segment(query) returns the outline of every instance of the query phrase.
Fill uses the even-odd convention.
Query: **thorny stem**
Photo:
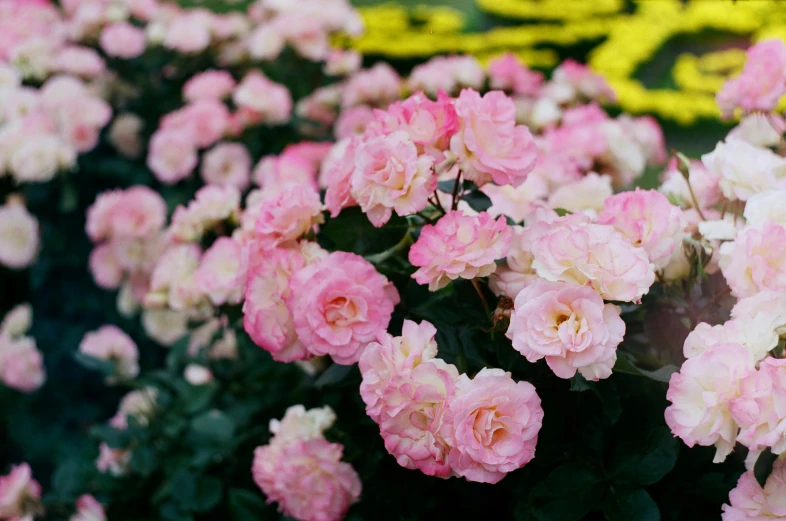
[[[480,298],[482,304],[487,317],[491,318],[492,316],[488,303],[485,297],[482,292],[477,279],[472,279],[472,284],[477,293]]]
[[[452,194],[452,210],[456,210],[460,199],[458,196],[459,188],[462,184],[461,182],[462,172],[459,170],[456,177]]]
[[[438,193],[438,190],[435,190],[433,194],[436,202],[432,202],[436,208],[440,210],[441,214],[445,216],[446,212],[440,201]]]
[[[689,179],[686,176],[686,181],[691,198],[695,208],[700,217],[703,221],[707,221],[707,220],[702,211],[695,195]]]

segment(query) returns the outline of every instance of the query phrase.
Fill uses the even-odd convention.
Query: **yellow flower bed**
[[[467,20],[462,12],[446,7],[421,6],[408,10],[393,3],[360,9],[368,29],[364,35],[344,43],[364,53],[395,58],[425,58],[439,54],[467,53],[484,60],[508,50],[512,51],[531,67],[550,68],[557,64],[558,56],[554,49],[585,43],[599,42],[589,54],[588,63],[593,69],[607,77],[617,92],[621,108],[632,113],[651,113],[689,125],[702,118],[717,118],[719,113],[714,101],[714,95],[728,76],[736,73],[744,62],[744,52],[735,49],[700,56],[685,54],[678,57],[672,69],[672,77],[678,89],[651,89],[635,79],[636,72],[654,57],[667,42],[676,36],[695,35],[709,31],[747,38],[754,42],[768,38],[786,38],[786,3],[778,0],[697,0],[684,4],[678,0],[638,0],[633,13],[625,13],[623,0],[476,0],[478,6],[488,13],[505,18],[545,22],[493,28],[485,32],[466,32]]]

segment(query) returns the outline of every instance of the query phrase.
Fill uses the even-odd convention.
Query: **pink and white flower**
[[[112,362],[114,366],[114,375],[107,380],[113,384],[118,379],[133,379],[139,374],[138,351],[135,342],[119,328],[113,325],[105,325],[95,331],[86,333],[79,345],[79,352],[94,359]]]

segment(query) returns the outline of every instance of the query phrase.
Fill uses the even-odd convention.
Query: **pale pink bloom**
[[[740,385],[741,395],[731,400],[731,412],[734,419],[740,427],[738,441],[753,451],[770,448],[774,454],[786,453],[786,360],[768,357],[761,362],[757,371],[742,380]]]
[[[731,117],[736,108],[740,108],[745,112],[751,112],[758,111],[769,112],[775,109],[781,96],[786,93],[786,46],[780,39],[771,39],[759,42],[748,49],[746,62],[742,72],[735,78],[727,80],[716,96],[716,101],[725,117]]]
[[[374,131],[392,132],[396,130],[405,131],[409,137],[418,147],[418,152],[430,154],[437,163],[443,159],[445,150],[449,147],[450,139],[459,130],[459,120],[452,101],[444,92],[440,91],[436,101],[429,100],[422,92],[417,92],[401,102],[396,102],[389,106],[385,112],[377,111]]]
[[[480,190],[491,200],[491,205],[487,210],[488,214],[494,217],[504,215],[509,217],[518,223],[523,222],[529,214],[542,204],[549,191],[547,183],[537,176],[529,175],[524,183],[516,187],[509,185],[500,186],[490,183],[483,185]]]
[[[527,127],[515,125],[515,107],[512,100],[499,91],[492,91],[482,97],[476,91],[464,89],[454,104],[459,119],[460,129],[450,140],[450,149],[458,158],[460,167],[467,178],[481,185],[493,180],[496,184],[517,186],[524,182],[528,174],[533,168],[538,155],[538,149]]]
[[[383,391],[380,424],[381,434],[388,452],[393,455],[401,466],[411,469],[417,469],[429,476],[450,477],[452,470],[447,460],[450,448],[440,434],[445,408],[453,397],[459,373],[455,366],[446,363],[440,359],[434,359],[418,365],[410,371],[395,374]]]
[[[239,243],[229,237],[219,237],[203,255],[199,267],[194,274],[197,290],[208,296],[214,305],[219,306],[225,303],[238,304],[242,299],[245,288],[247,262],[246,253]]]
[[[721,245],[719,264],[722,272],[734,295],[740,298],[750,296],[762,290],[786,291],[786,226],[768,221],[761,225],[750,227],[739,233],[733,242],[727,242]]]
[[[352,195],[351,186],[352,178],[355,167],[355,152],[359,139],[347,138],[336,143],[331,153],[339,157],[329,164],[325,164],[320,174],[320,184],[326,186],[325,199],[325,206],[330,211],[331,217],[337,216],[341,210],[358,204]]]
[[[46,375],[43,363],[43,357],[36,347],[35,340],[31,337],[23,337],[16,339],[0,338],[0,380],[4,385],[25,393],[33,392],[42,386],[46,379]]]
[[[271,419],[269,423],[269,430],[274,435],[271,440],[271,444],[281,445],[323,437],[323,433],[335,423],[336,415],[330,406],[325,406],[306,410],[303,405],[295,405],[287,408],[282,419]]]
[[[322,61],[326,59],[330,51],[330,42],[328,36],[317,15],[304,11],[299,13],[284,14],[276,18],[273,23],[277,30],[294,49],[302,56],[313,61]]]
[[[0,323],[0,336],[4,336],[12,338],[18,337],[24,335],[30,328],[32,324],[32,306],[28,303],[18,304],[7,313]]]
[[[170,246],[161,256],[151,274],[150,287],[150,293],[145,296],[145,304],[155,307],[161,300],[175,310],[182,311],[198,304],[204,295],[198,290],[194,279],[194,275],[199,266],[201,251],[198,244],[187,243]]]
[[[107,521],[106,515],[103,507],[93,496],[85,494],[79,497],[76,503],[77,512],[69,518],[69,521]]]
[[[575,97],[599,101],[614,102],[616,98],[615,94],[604,77],[591,71],[587,66],[580,64],[573,60],[567,59],[559,66],[554,70],[551,80],[553,84],[571,87]]]
[[[770,221],[786,226],[786,199],[786,189],[782,189],[763,192],[754,195],[745,203],[744,216],[747,221],[748,225],[756,226],[764,223]]]
[[[204,154],[200,170],[201,176],[205,183],[223,186],[230,185],[235,186],[240,190],[247,188],[250,183],[251,157],[245,146],[240,143],[221,142]]]
[[[12,521],[32,521],[35,516],[44,513],[40,501],[42,489],[40,485],[32,476],[32,471],[27,462],[13,466],[8,474],[0,477],[0,518]]]
[[[417,241],[410,249],[409,260],[412,265],[420,268],[411,276],[420,284],[429,284],[429,291],[436,291],[448,285],[450,281],[458,278],[471,279],[490,276],[496,269],[496,260],[506,255],[510,246],[512,232],[502,216],[495,221],[488,213],[482,212],[476,216],[470,216],[459,210],[454,210],[440,218],[436,225],[424,225]]]
[[[196,364],[188,364],[184,370],[184,379],[192,385],[197,386],[207,384],[213,380],[213,375],[209,368]]]
[[[344,252],[333,252],[324,259],[309,265],[295,273],[290,282],[290,294],[287,298],[287,304],[293,315],[295,329],[299,338],[310,352],[318,356],[329,354],[337,364],[349,365],[357,361],[368,344],[376,339],[378,334],[387,329],[394,307],[400,301],[396,288],[367,261],[358,255]]]
[[[117,448],[113,449],[103,442],[99,445],[99,455],[96,461],[96,467],[100,473],[104,473],[108,472],[114,476],[121,476],[126,474],[130,465],[131,455],[131,450]]]
[[[52,58],[51,69],[58,72],[69,74],[86,78],[94,78],[102,74],[106,69],[106,65],[104,61],[95,50],[87,47],[73,45],[61,48]]]
[[[719,142],[713,152],[702,156],[702,161],[709,171],[720,175],[719,186],[724,196],[730,200],[739,200],[746,201],[755,194],[776,188],[786,187],[786,159],[765,148],[755,146],[740,140],[730,139],[724,142]]]
[[[95,359],[108,361],[114,363],[114,375],[120,379],[133,379],[139,374],[138,353],[137,347],[133,340],[119,328],[113,325],[105,325],[95,331],[86,333],[79,345],[79,352]],[[117,380],[110,377],[109,382],[113,383]]]
[[[264,194],[270,194],[283,188],[290,184],[302,184],[317,190],[316,175],[318,163],[310,160],[298,153],[293,153],[287,149],[278,156],[264,156],[255,167],[252,175],[254,183],[264,188]]]
[[[183,98],[187,101],[192,103],[201,100],[221,100],[229,96],[236,87],[236,83],[229,71],[210,69],[195,75],[188,80],[183,87]]]
[[[230,220],[236,221],[240,213],[240,192],[235,186],[224,186],[208,185],[199,189],[187,207],[178,206],[173,213],[168,233],[169,238],[174,242],[185,242],[198,241],[204,233],[223,221]]]
[[[350,74],[359,70],[362,64],[362,55],[358,52],[353,50],[333,49],[328,55],[325,63],[324,70],[325,74],[332,76],[340,76]]]
[[[140,156],[143,150],[144,145],[141,136],[141,131],[144,125],[144,121],[137,115],[130,113],[122,113],[115,118],[109,130],[109,140],[118,152],[128,158],[136,158]]]
[[[87,212],[86,232],[94,243],[106,239],[131,238],[147,238],[160,231],[165,223],[167,211],[166,203],[159,193],[146,186],[134,186],[124,190],[115,190],[102,193],[96,199]]]
[[[625,325],[620,316],[620,307],[610,304],[604,304],[603,299],[590,288],[540,280],[524,288],[515,298],[515,307],[510,319],[510,325],[506,336],[512,340],[514,349],[520,352],[532,363],[544,358],[551,369],[561,378],[572,378],[577,370],[587,379],[593,381],[609,377],[617,357],[616,349],[625,334]]]
[[[638,140],[636,134],[626,127],[623,120],[609,120],[604,122],[599,126],[599,130],[604,136],[608,147],[597,160],[602,165],[599,171],[611,175],[617,188],[623,188],[628,187],[643,174],[647,163],[647,151]]]
[[[594,215],[602,210],[606,201],[613,195],[612,178],[607,175],[600,175],[594,172],[589,173],[577,181],[559,186],[550,195],[547,203],[550,208],[563,209],[572,212],[586,211],[589,215]]]
[[[198,10],[190,10],[178,15],[168,24],[163,42],[165,47],[187,54],[192,54],[200,52],[206,49],[209,45],[211,41],[211,31],[212,19],[208,14]]]
[[[403,324],[401,336],[395,337],[386,332],[380,333],[375,342],[371,342],[361,355],[359,365],[362,376],[360,391],[361,397],[366,405],[366,414],[379,424],[384,403],[383,394],[390,381],[398,375],[408,373],[424,362],[434,359],[438,351],[435,337],[437,330],[431,323],[424,321],[419,324],[406,319]]]
[[[259,216],[255,224],[256,238],[263,247],[274,247],[295,241],[312,230],[323,221],[322,208],[318,193],[311,187],[295,184],[288,184],[279,191],[267,194],[262,198]]]
[[[146,335],[159,344],[163,346],[170,346],[179,340],[188,333],[188,313],[165,308],[163,309],[145,309],[142,313],[141,322]]]
[[[706,351],[716,344],[733,343],[743,345],[747,350],[754,364],[767,356],[769,351],[776,347],[778,343],[778,335],[775,331],[777,318],[768,312],[754,317],[744,316],[728,321],[721,325],[711,325],[703,322],[698,324],[686,337],[683,347],[683,353],[686,358],[692,358]],[[755,296],[748,299],[756,299]]]
[[[483,368],[472,380],[463,374],[458,378],[455,396],[448,402],[440,432],[450,448],[449,463],[452,471],[470,481],[496,484],[508,473],[525,465],[534,457],[538,432],[541,427],[544,414],[535,388],[527,382],[515,382],[509,374],[500,369]]]
[[[754,321],[758,322],[760,329],[766,330],[772,330],[777,335],[782,335],[786,334],[786,293],[773,291],[763,290],[750,297],[740,299],[733,308],[731,312],[732,318],[741,320]]]
[[[753,471],[751,470],[741,475],[736,487],[729,493],[729,504],[723,504],[722,521],[778,521],[786,518],[786,458],[782,457],[775,461],[773,469],[763,487],[759,484]]]
[[[63,155],[70,146],[60,137],[54,134],[33,135],[19,145],[18,148],[9,152],[8,167],[14,177],[21,182],[45,182],[53,179],[61,167],[61,160]]]
[[[408,90],[415,92],[422,91],[435,98],[440,90],[453,95],[461,88],[481,89],[486,79],[485,72],[477,59],[471,56],[437,56],[424,63],[414,67],[407,81]]]
[[[292,99],[287,87],[270,80],[260,72],[254,71],[245,76],[233,93],[233,101],[241,109],[249,111],[252,121],[272,125],[283,124],[289,120],[292,112]]]
[[[37,219],[28,212],[23,202],[14,200],[0,206],[0,264],[13,269],[20,269],[30,266],[34,261],[37,255],[39,247],[39,225]]]
[[[511,245],[506,258],[506,262],[495,271],[489,278],[489,286],[496,295],[505,295],[514,300],[519,292],[531,283],[539,279],[532,266],[534,258],[530,238],[533,228],[529,227],[513,226]]]
[[[409,140],[406,133],[398,131],[386,136],[371,137],[360,142],[355,150],[354,159],[355,167],[351,179],[351,193],[374,226],[381,227],[389,220],[394,210],[400,216],[410,215],[422,210],[427,206],[429,195],[436,189],[437,181],[432,169],[433,159],[426,155],[419,156],[415,144]]]
[[[684,226],[681,209],[671,204],[665,196],[654,190],[642,190],[636,187],[636,190],[619,193],[608,198],[605,202],[603,210],[598,217],[598,223],[611,225],[626,237],[635,246],[643,249],[656,269],[661,269],[668,263],[676,247],[681,244]]]
[[[149,22],[156,14],[166,7],[159,5],[158,0],[125,0],[125,6],[131,15],[141,21]]]
[[[719,185],[720,173],[708,170],[701,161],[691,160],[689,168],[688,181],[677,168],[677,159],[673,158],[663,175],[663,182],[658,191],[679,202],[682,207],[693,207],[694,203],[690,191],[692,190],[698,204],[701,209],[709,208],[716,205],[723,197]]]
[[[365,131],[367,127],[374,119],[374,109],[365,105],[358,105],[343,110],[338,117],[335,124],[334,133],[337,139],[342,139],[356,135],[362,135]]]
[[[538,275],[548,280],[590,286],[606,300],[629,301],[639,301],[655,281],[654,269],[645,251],[633,245],[610,225],[592,224],[579,213],[559,218],[554,223],[536,226],[530,237],[534,258],[532,266]]]
[[[401,79],[394,69],[383,61],[370,68],[359,71],[349,78],[342,92],[341,106],[345,108],[361,104],[384,107],[399,98],[401,86]]]
[[[544,79],[543,74],[530,69],[519,61],[513,53],[507,52],[501,56],[490,61],[487,68],[490,88],[494,90],[502,90],[525,96],[538,96],[543,85]]]
[[[625,129],[631,133],[633,137],[640,147],[648,164],[662,164],[666,162],[667,154],[665,140],[662,129],[655,119],[650,116],[643,116],[636,118],[623,114],[617,118],[617,122]]]
[[[319,437],[284,445],[280,447],[271,445],[259,447],[255,451],[252,469],[255,481],[266,495],[269,502],[277,502],[285,515],[303,521],[341,521],[349,507],[359,499],[361,491],[361,483],[357,474],[350,464],[341,461],[343,447]]]
[[[147,161],[147,165],[159,181],[166,184],[173,184],[189,176],[198,163],[197,148],[191,136],[178,130],[159,130],[151,136]]]
[[[200,99],[178,110],[168,114],[161,120],[159,132],[168,131],[176,131],[200,148],[209,147],[221,139],[227,131],[230,116],[228,108],[220,101],[213,99]]]
[[[786,120],[781,116],[775,113],[754,113],[745,116],[741,119],[740,123],[729,132],[727,138],[743,140],[755,146],[764,147],[774,147],[780,143],[784,130],[786,130]]]
[[[666,398],[673,403],[665,410],[665,419],[673,434],[683,440],[688,445],[716,446],[715,462],[722,462],[733,449],[739,429],[732,416],[731,409],[732,400],[740,395],[740,382],[755,371],[748,352],[741,344],[721,343],[694,357],[688,359],[682,366],[680,371],[671,376]]]
[[[277,24],[268,23],[259,25],[246,37],[246,46],[251,57],[258,60],[272,60],[278,57],[283,50],[286,42]]]
[[[140,425],[147,425],[157,408],[158,389],[149,386],[131,391],[122,398],[117,412],[114,417],[110,419],[110,425],[118,429],[126,429],[127,425],[128,417],[132,417]]]
[[[102,30],[99,42],[102,49],[108,56],[126,59],[132,59],[142,55],[145,49],[145,35],[143,30],[127,22],[118,22],[107,26]]]

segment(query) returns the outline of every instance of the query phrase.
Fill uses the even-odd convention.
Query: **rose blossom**
[[[76,504],[77,512],[70,517],[69,521],[107,521],[106,515],[103,507],[93,496],[85,494],[78,498]]]
[[[116,382],[115,376],[121,379],[133,379],[139,374],[138,353],[137,346],[131,338],[115,325],[105,325],[95,331],[86,333],[79,346],[80,353],[92,358],[112,362],[114,366],[114,375],[107,380],[112,383]]]
[[[204,99],[220,100],[230,95],[234,90],[236,83],[232,76],[228,71],[211,69],[202,72],[195,75],[188,80],[183,87],[183,96],[185,100],[192,103]]]
[[[206,184],[213,184],[222,186],[229,185],[235,186],[241,191],[248,187],[250,180],[251,157],[245,146],[240,143],[226,143],[217,144],[203,156],[200,173]]]
[[[336,217],[344,207],[357,206],[357,201],[353,198],[351,185],[353,173],[355,169],[355,151],[358,141],[352,138],[347,138],[336,143],[330,154],[340,154],[337,159],[330,164],[324,165],[320,177],[321,184],[326,185],[325,200],[325,206],[330,211],[331,217]]]
[[[450,281],[458,278],[473,279],[477,277],[486,277],[493,273],[497,267],[495,260],[504,256],[509,249],[512,233],[504,218],[500,217],[495,221],[489,214],[482,212],[475,216],[470,216],[459,210],[454,210],[441,217],[436,224],[424,226],[416,243],[410,248],[409,263],[420,268],[411,276],[420,284],[429,284],[429,291],[436,291],[446,286]]]
[[[357,361],[367,345],[375,339],[379,333],[387,329],[394,307],[399,301],[398,291],[386,278],[377,272],[373,265],[358,255],[344,252],[332,252],[324,259],[307,266],[295,273],[290,282],[290,294],[287,298],[288,309],[292,310],[295,329],[299,338],[310,352],[318,356],[329,354],[337,364],[349,365]]]
[[[385,112],[378,111],[375,113],[374,132],[383,129],[386,133],[398,130],[405,131],[410,140],[416,144],[419,152],[429,154],[438,162],[444,158],[444,151],[448,148],[451,137],[458,131],[459,121],[451,98],[440,90],[435,101],[430,100],[421,92],[417,92],[401,102],[397,102],[390,105]]]
[[[513,231],[510,248],[506,257],[505,263],[499,267],[489,278],[489,286],[496,295],[505,295],[514,300],[523,288],[539,278],[532,267],[533,256],[531,249],[530,237],[533,227],[512,226]]]
[[[548,280],[590,286],[606,300],[637,301],[647,292],[655,279],[653,267],[643,249],[634,246],[612,226],[588,223],[586,217],[576,214],[558,218],[555,222],[536,226],[530,236],[533,256],[532,267],[539,276]]]
[[[562,185],[552,192],[548,200],[548,206],[552,208],[559,208],[573,212],[585,211],[594,216],[596,211],[601,211],[606,201],[613,193],[611,176],[605,175],[599,175],[593,171],[577,181]]]
[[[682,242],[683,224],[681,209],[671,204],[664,195],[654,190],[643,190],[636,188],[636,190],[624,192],[614,195],[605,201],[603,210],[598,218],[598,223],[611,225],[631,241],[634,246],[643,248],[656,269],[661,269],[668,263],[676,247]]]
[[[765,148],[752,145],[743,141],[728,138],[726,142],[719,142],[711,153],[702,156],[702,161],[709,171],[720,175],[719,186],[724,196],[731,200],[739,200],[746,201],[755,194],[772,189],[786,186],[786,159]]]
[[[255,224],[256,238],[263,247],[273,247],[295,241],[312,230],[319,224],[323,222],[322,205],[317,192],[311,187],[298,184],[289,184],[279,191],[268,194],[262,198],[259,216]]]
[[[206,384],[213,380],[213,374],[207,367],[196,364],[190,364],[185,367],[184,374],[184,379],[192,385],[197,386]]]
[[[274,435],[271,444],[283,444],[323,437],[323,433],[335,423],[337,414],[328,406],[306,410],[303,405],[295,405],[287,408],[284,416],[281,420],[271,419],[269,423],[269,430]]]
[[[773,291],[765,290],[756,293],[755,295],[738,300],[731,312],[732,319],[757,322],[756,328],[765,332],[772,331],[775,336],[786,334],[786,293]]]
[[[406,319],[403,324],[401,336],[395,337],[386,332],[380,333],[375,342],[371,342],[360,357],[359,366],[362,376],[360,391],[361,397],[366,405],[366,414],[380,424],[382,406],[384,407],[383,394],[390,381],[398,375],[409,372],[423,363],[435,358],[437,353],[437,345],[434,339],[437,331],[431,323],[424,321],[419,324]]]
[[[354,74],[347,82],[342,93],[341,105],[345,108],[358,105],[386,106],[391,102],[399,98],[399,93],[401,86],[401,79],[394,69],[388,64],[381,62],[368,69],[362,70]]]
[[[145,309],[142,313],[141,322],[146,335],[159,344],[163,346],[170,346],[188,333],[188,314],[183,312],[170,309]]]
[[[123,113],[116,116],[109,130],[109,140],[118,152],[122,155],[129,158],[136,158],[141,155],[143,148],[143,144],[140,134],[144,124],[143,120],[137,115],[130,113]]]
[[[360,142],[355,151],[355,167],[351,179],[351,193],[374,226],[381,227],[390,219],[393,209],[400,216],[410,215],[422,210],[427,206],[429,195],[436,189],[437,181],[432,169],[433,159],[426,155],[419,156],[415,145],[404,132],[395,132],[386,136],[372,137]]]
[[[470,481],[496,484],[508,473],[523,466],[534,457],[538,431],[541,427],[543,416],[540,400],[533,386],[526,382],[515,382],[509,374],[500,369],[483,368],[472,380],[463,374],[457,379],[455,396],[450,400],[444,413],[441,433],[450,448],[449,465],[454,472]]]
[[[574,93],[572,97],[578,94],[585,98],[592,100],[615,101],[616,97],[613,91],[604,77],[591,71],[589,67],[578,63],[572,59],[567,59],[555,69],[552,75],[552,83],[557,86],[569,86]]]
[[[480,189],[491,201],[491,205],[486,212],[493,217],[497,217],[501,215],[506,215],[518,223],[523,222],[529,214],[542,204],[548,193],[548,185],[543,179],[537,176],[531,175],[520,185],[516,187],[509,185],[500,186],[490,183],[483,185]]]
[[[767,220],[764,224],[748,228],[738,234],[733,242],[727,242],[721,245],[719,264],[722,272],[734,295],[740,298],[749,296],[766,289],[778,291],[786,291],[786,227]]]
[[[198,163],[198,159],[196,145],[188,134],[173,130],[159,130],[151,136],[147,165],[159,181],[168,184],[173,184],[189,176]]]
[[[108,472],[114,476],[121,476],[126,474],[130,465],[131,455],[131,451],[124,449],[111,448],[106,443],[102,442],[99,446],[99,455],[96,461],[96,467],[100,473]]]
[[[388,452],[393,455],[401,466],[411,469],[418,469],[429,476],[450,477],[451,468],[448,462],[449,447],[440,434],[444,410],[453,397],[459,373],[456,367],[439,359],[434,359],[418,365],[410,371],[398,373],[389,381],[383,392],[380,423],[381,434]]]
[[[746,317],[730,320],[721,325],[711,325],[703,322],[698,324],[686,337],[683,347],[683,353],[686,358],[692,358],[706,351],[716,344],[734,343],[743,345],[749,353],[752,363],[760,361],[767,356],[768,352],[778,345],[778,337],[774,325],[774,317],[769,314],[764,314],[754,317]]]
[[[706,351],[686,361],[679,372],[672,375],[666,397],[673,404],[665,410],[665,419],[673,434],[682,439],[687,445],[716,446],[715,462],[722,462],[732,450],[737,437],[738,428],[732,416],[731,409],[732,400],[740,395],[740,382],[754,371],[753,365],[747,350],[741,344],[724,343],[715,345]]]
[[[488,92],[482,97],[476,91],[464,89],[455,102],[455,109],[459,119],[459,132],[450,139],[450,150],[458,157],[460,166],[465,176],[480,186],[492,180],[499,185],[509,184],[517,186],[524,182],[528,174],[533,168],[538,155],[538,149],[528,129],[524,126],[515,124],[515,107],[512,100],[499,91]]]
[[[221,101],[213,99],[200,99],[166,115],[161,121],[159,131],[177,131],[186,139],[200,148],[208,147],[219,141],[227,132],[230,116],[228,109]]]
[[[292,99],[287,87],[270,80],[260,72],[254,71],[245,76],[233,93],[233,101],[240,109],[249,111],[250,120],[273,125],[286,123],[290,118],[292,110]]]
[[[104,28],[101,33],[99,40],[100,47],[108,56],[113,57],[127,59],[132,59],[141,55],[145,49],[145,35],[143,30],[134,26],[127,22],[117,22]]]
[[[149,238],[163,228],[167,212],[166,203],[159,193],[146,186],[134,186],[124,190],[115,190],[101,193],[87,210],[86,232],[94,243],[106,239],[135,238]]]
[[[736,486],[729,494],[729,504],[723,504],[722,521],[777,521],[786,517],[786,469],[786,458],[780,457],[775,462],[763,488],[758,482],[753,470],[743,473]]]
[[[490,88],[494,90],[505,90],[516,94],[528,96],[537,96],[541,89],[544,81],[543,74],[539,72],[531,70],[521,63],[512,52],[507,52],[501,56],[490,61],[487,68],[489,79]]]
[[[13,466],[9,474],[0,477],[0,518],[7,519],[11,521],[22,521],[31,520],[37,515],[43,513],[40,501],[41,495],[41,486],[32,476],[31,468],[26,462],[18,465]]]
[[[156,388],[148,386],[129,392],[122,398],[117,412],[114,417],[110,419],[110,425],[118,429],[126,429],[127,425],[128,417],[133,417],[138,424],[143,426],[148,424],[150,419],[156,411],[157,405],[158,391]]]
[[[223,221],[229,220],[236,221],[240,213],[240,192],[235,186],[220,187],[215,185],[207,185],[199,189],[192,200],[186,208],[181,205],[175,208],[167,234],[172,242],[185,242],[198,241],[204,233]]]
[[[744,216],[748,224],[754,226],[762,224],[768,220],[779,224],[786,227],[786,200],[786,189],[782,189],[763,192],[754,195],[745,203]]]
[[[241,301],[244,293],[247,264],[247,255],[239,243],[229,237],[219,237],[202,256],[199,267],[194,274],[195,282],[198,290],[208,296],[214,305],[219,306],[225,303],[236,304]]]
[[[786,46],[781,40],[775,39],[760,41],[748,49],[746,63],[740,75],[726,81],[716,96],[716,101],[725,117],[731,117],[735,108],[740,107],[746,112],[752,112],[757,111],[770,112],[776,108],[779,99],[786,91]]]
[[[450,94],[455,93],[459,88],[466,87],[474,89],[481,89],[485,81],[485,72],[476,58],[471,56],[437,56],[424,63],[413,68],[407,81],[407,85],[410,91],[417,91],[421,90],[432,96],[436,97],[440,90]]]
[[[512,340],[514,349],[520,352],[532,363],[544,357],[551,370],[560,378],[572,378],[577,370],[587,379],[594,381],[608,377],[616,360],[616,348],[623,338],[626,326],[620,317],[620,307],[610,304],[605,304],[600,296],[588,287],[573,286],[565,283],[540,280],[523,289],[515,298],[515,307],[510,319],[510,325],[506,336]]]
[[[32,306],[28,303],[18,304],[7,313],[0,323],[0,336],[4,336],[12,338],[18,337],[23,335],[28,332],[32,324]]]
[[[182,311],[196,306],[205,297],[196,286],[194,275],[199,266],[202,251],[198,244],[191,243],[172,245],[166,249],[158,260],[151,274],[149,292],[144,298],[144,303],[149,307],[159,307],[164,304],[176,311]]]
[[[39,246],[39,227],[37,219],[27,211],[26,207],[21,201],[11,200],[4,205],[0,206],[0,264],[15,269],[24,268],[32,264],[38,252]]]
[[[61,166],[60,161],[63,152],[68,146],[59,136],[47,134],[43,135],[31,136],[25,141],[19,144],[17,149],[10,151],[8,162],[8,167],[16,179],[23,182],[45,182],[54,178]]]
[[[43,357],[36,347],[35,340],[31,337],[23,337],[16,339],[12,339],[0,337],[0,381],[7,386],[25,393],[33,392],[42,386],[46,378],[46,374],[43,365]]]
[[[211,31],[212,19],[209,14],[199,10],[189,10],[176,15],[174,19],[168,24],[163,42],[165,47],[187,54],[193,54],[201,52],[209,46],[211,39]]]
[[[770,447],[774,454],[786,453],[786,360],[769,357],[761,362],[757,371],[744,378],[740,384],[740,395],[731,401],[731,414],[741,429],[737,440],[752,451],[761,450]]]
[[[279,26],[272,24],[265,24],[257,26],[246,38],[246,43],[250,56],[258,60],[272,60],[278,57],[283,50],[285,43],[284,37],[279,30]]]
[[[672,199],[676,198],[682,207],[694,207],[693,197],[695,195],[699,208],[705,209],[716,205],[723,197],[719,186],[720,174],[709,170],[700,160],[690,160],[688,179],[690,186],[681,172],[677,169],[677,162],[676,158],[670,162],[663,176],[663,184],[657,189],[662,193]],[[691,196],[691,189],[694,195]]]

